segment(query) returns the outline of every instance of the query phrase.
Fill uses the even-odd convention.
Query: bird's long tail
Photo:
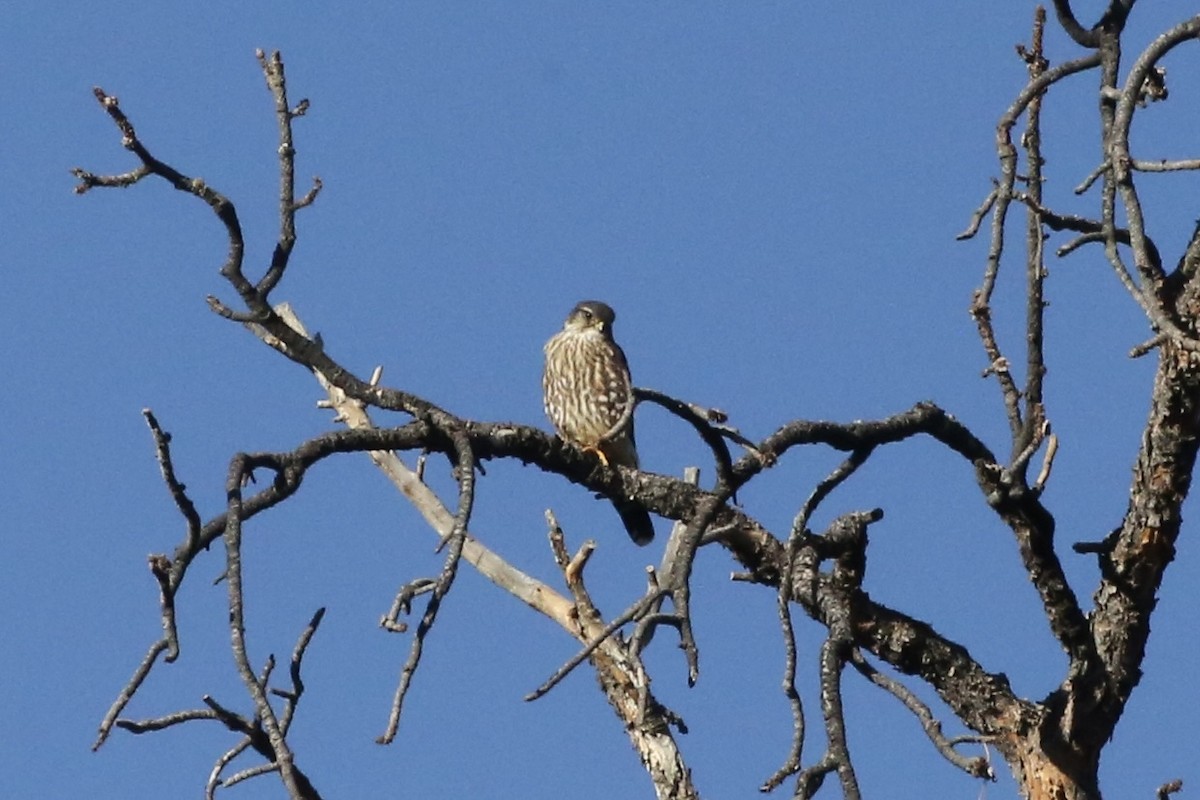
[[[638,504],[627,501],[614,500],[613,503],[631,540],[637,545],[644,546],[648,544],[653,540],[655,533],[652,520],[648,512]]]

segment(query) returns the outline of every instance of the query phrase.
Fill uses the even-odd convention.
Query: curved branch
[[[856,648],[850,652],[849,661],[860,674],[898,699],[919,721],[923,730],[940,754],[951,763],[971,776],[995,781],[996,777],[987,758],[983,756],[968,757],[960,754],[954,748],[956,744],[968,741],[979,741],[979,737],[967,737],[951,740],[942,733],[940,722],[935,719],[930,708],[905,686],[879,671]]]
[[[1144,217],[1136,189],[1132,179],[1132,166],[1135,161],[1130,153],[1129,134],[1141,89],[1160,60],[1176,47],[1187,41],[1195,39],[1200,32],[1200,15],[1197,15],[1159,36],[1145,49],[1132,66],[1115,107],[1108,157],[1113,166],[1114,178],[1122,198],[1126,214],[1132,249],[1140,267],[1143,261],[1149,263]],[[1161,271],[1152,271],[1150,275],[1161,281]]]
[[[721,425],[728,419],[724,413],[714,409],[704,409],[653,390],[642,388],[635,388],[634,393],[639,400],[654,403],[690,424],[713,453],[715,465],[716,481],[729,483],[731,477],[732,459],[724,438],[729,438],[751,448],[751,443],[735,431]]]
[[[864,448],[895,443],[922,434],[932,437],[977,467],[988,465],[999,466],[996,457],[986,445],[958,420],[933,403],[922,402],[905,411],[880,420],[845,423],[799,420],[784,424],[756,446],[761,456],[745,456],[735,463],[733,473],[735,484],[741,486],[796,446],[821,443],[842,451],[852,451]]]
[[[1061,26],[1076,44],[1093,50],[1099,46],[1099,38],[1096,32],[1083,27],[1076,18],[1068,0],[1054,0],[1054,6],[1057,18]]]
[[[1200,351],[1200,343],[1194,331],[1183,330],[1188,325],[1173,318],[1169,304],[1171,300],[1164,291],[1166,277],[1161,268],[1155,269],[1150,253],[1141,204],[1132,176],[1134,160],[1130,152],[1129,137],[1133,116],[1150,73],[1169,51],[1200,34],[1200,14],[1178,25],[1155,39],[1137,59],[1112,107],[1111,122],[1106,139],[1106,158],[1112,166],[1112,179],[1106,183],[1103,217],[1108,235],[1107,249],[1110,262],[1118,272],[1127,271],[1116,250],[1116,230],[1112,196],[1119,192],[1125,212],[1135,265],[1142,274],[1144,285],[1140,302],[1158,332],[1167,333],[1177,345],[1191,351]],[[1194,238],[1180,264],[1194,264],[1200,255],[1200,239]]]

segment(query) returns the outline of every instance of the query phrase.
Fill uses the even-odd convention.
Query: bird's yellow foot
[[[591,445],[583,446],[584,451],[595,454],[600,461],[606,468],[610,465],[607,458],[603,451],[597,446]]]

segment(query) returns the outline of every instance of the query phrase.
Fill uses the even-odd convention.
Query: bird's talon
[[[584,451],[595,455],[605,467],[611,466],[610,465],[607,458],[603,451],[597,446],[584,446]]]

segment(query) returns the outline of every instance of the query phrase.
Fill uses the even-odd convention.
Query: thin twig
[[[641,598],[607,624],[602,631],[566,662],[549,678],[535,690],[525,695],[523,699],[528,702],[534,701],[545,695],[566,677],[617,631],[631,620],[639,618],[656,598],[656,595],[648,595]]]
[[[118,696],[101,722],[98,735],[91,748],[94,752],[104,743],[121,713],[147,678],[159,655],[168,649],[168,640],[164,638],[159,640],[152,644],[129,680],[121,690]]]
[[[310,104],[305,98],[294,111],[288,104],[284,64],[277,50],[268,57],[261,49],[255,52],[274,101],[279,132],[280,184],[279,206],[280,232],[270,265],[255,288],[264,302],[283,276],[296,240],[295,215],[297,209],[311,205],[322,187],[320,179],[315,177],[313,187],[298,204],[294,195],[295,152],[292,129],[292,119],[306,114]]]
[[[459,493],[459,504],[450,533],[443,541],[449,545],[441,573],[435,582],[424,612],[415,632],[408,658],[403,666],[385,730],[376,740],[379,744],[387,744],[394,740],[398,729],[404,700],[422,656],[426,637],[435,623],[443,599],[453,586],[463,551],[467,529],[474,500],[474,474],[475,456],[467,438],[460,431],[453,437],[457,454]]]
[[[980,206],[973,212],[967,226],[963,231],[956,235],[955,239],[960,241],[972,238],[976,235],[988,213],[994,205],[999,194],[996,182],[993,179],[993,187]]]
[[[978,736],[952,741],[943,734],[941,723],[935,719],[930,708],[903,684],[882,673],[867,661],[858,648],[850,651],[849,661],[860,674],[901,701],[908,710],[916,716],[924,732],[941,755],[957,767],[973,777],[995,780],[995,775],[987,758],[983,756],[969,757],[957,753],[953,748],[956,741],[979,741]]]
[[[1176,779],[1163,784],[1157,789],[1156,794],[1157,800],[1167,800],[1169,796],[1182,790],[1183,782],[1181,779]]]

